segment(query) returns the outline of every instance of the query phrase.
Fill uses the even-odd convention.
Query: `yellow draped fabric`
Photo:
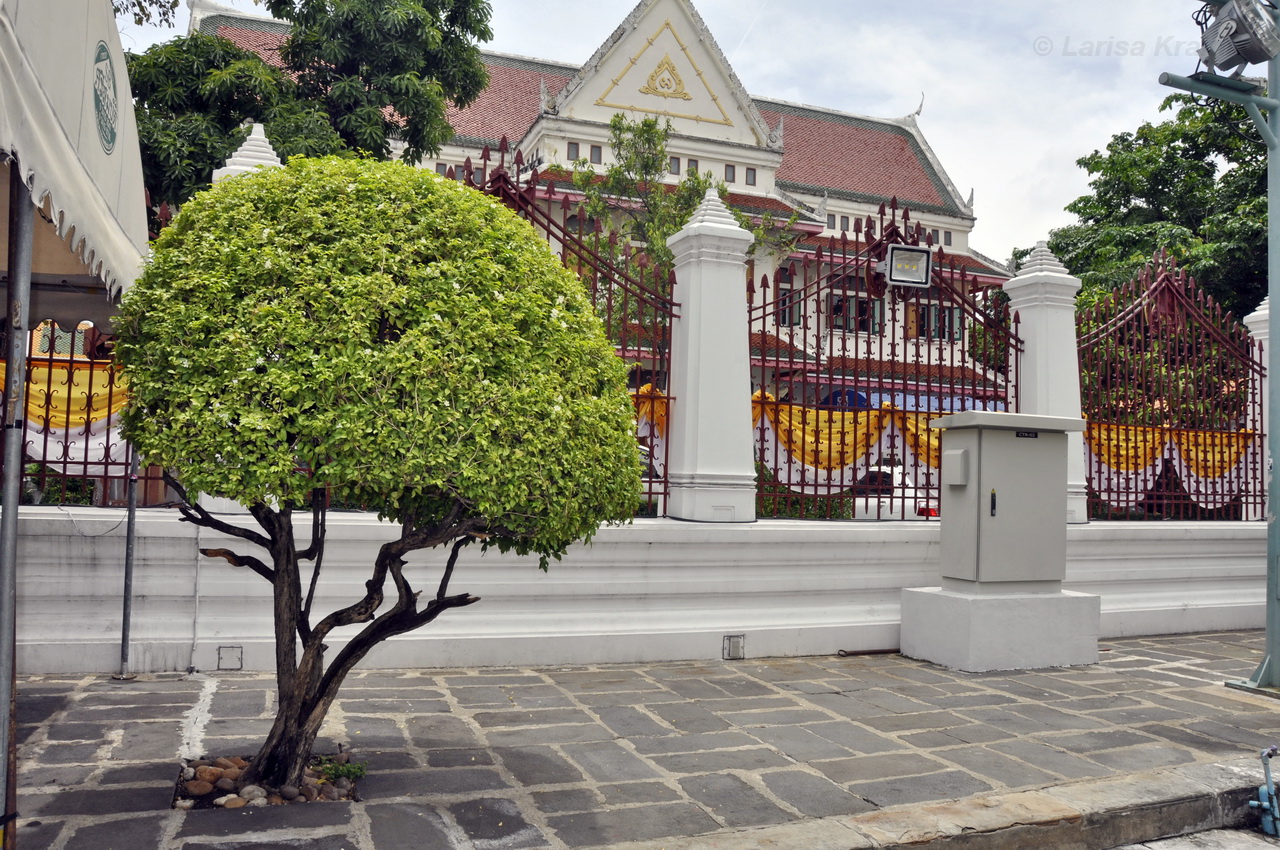
[[[1243,431],[1237,432],[1189,431],[1173,431],[1173,439],[1186,463],[1197,476],[1205,478],[1219,478],[1235,467],[1255,437],[1254,433]]]
[[[821,410],[776,402],[768,393],[757,391],[752,398],[753,423],[760,424],[762,416],[766,416],[782,447],[802,464],[827,471],[840,469],[853,463],[878,443],[885,429],[893,424],[903,434],[908,448],[932,468],[939,468],[941,460],[940,435],[927,425],[937,414],[901,411],[887,406],[880,409],[851,411]]]
[[[1164,454],[1167,444],[1172,441],[1193,473],[1201,478],[1217,479],[1236,466],[1255,438],[1255,434],[1249,431],[1227,432],[1165,429],[1161,428],[1089,423],[1085,435],[1092,453],[1105,465],[1115,470],[1134,471],[1148,468]]]
[[[654,423],[658,436],[665,438],[667,429],[668,401],[667,397],[649,382],[632,395],[637,411],[637,420],[647,420]]]
[[[57,430],[75,430],[119,412],[127,401],[124,380],[119,371],[104,362],[77,361],[29,364],[26,392],[25,414],[29,427]],[[0,361],[0,381],[4,381],[5,365]]]

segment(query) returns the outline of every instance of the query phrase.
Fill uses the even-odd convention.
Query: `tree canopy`
[[[487,85],[488,75],[476,42],[492,39],[489,0],[262,0],[273,16],[292,22],[292,32],[281,48],[281,58],[297,80],[301,96],[320,105],[347,146],[384,159],[390,157],[392,137],[405,142],[404,160],[415,165],[425,155],[436,152],[454,136],[445,115],[450,103],[462,108],[471,103]]]
[[[131,394],[123,419],[125,436],[184,496],[183,517],[266,550],[265,555],[203,550],[256,572],[274,585],[280,714],[248,778],[296,785],[325,712],[346,672],[378,642],[428,623],[445,610],[477,602],[476,597],[446,592],[459,549],[471,542],[553,559],[604,522],[630,519],[639,503],[640,468],[624,365],[614,353],[581,283],[550,252],[531,227],[490,197],[426,171],[395,163],[334,157],[304,158],[225,181],[190,200],[159,238],[140,278],[122,300],[116,352]],[[400,536],[380,548],[364,597],[316,622],[310,608],[322,557],[325,494],[337,502],[361,504],[400,524]],[[414,550],[446,545],[453,548],[437,593],[418,596],[403,556]],[[202,492],[247,504],[262,532],[240,528],[203,511],[195,499]],[[324,669],[325,638],[335,627],[364,624]],[[295,542],[292,514],[311,504],[313,537],[307,549]],[[311,591],[302,592],[300,560],[313,561]]]
[[[621,112],[611,117],[609,145],[613,161],[599,173],[585,157],[573,163],[573,184],[583,195],[584,211],[590,220],[600,221],[604,230],[614,232],[623,243],[630,241],[645,243],[645,254],[659,266],[669,267],[674,262],[666,240],[682,229],[703,199],[708,188],[716,187],[722,198],[727,198],[728,189],[708,172],[687,171],[675,185],[665,183],[670,161],[667,145],[672,131],[670,122],[661,123],[651,116],[633,121]],[[730,204],[728,209],[741,226],[755,235],[752,253],[764,249],[785,255],[795,243],[795,235],[791,229],[797,217],[794,213],[788,221],[778,221],[767,215],[759,221]]]
[[[179,0],[112,0],[113,11],[117,15],[127,15],[139,26],[149,23],[154,23],[163,26],[172,26]]]
[[[1065,265],[1085,282],[1084,302],[1091,303],[1133,278],[1158,250],[1167,249],[1220,304],[1240,315],[1250,312],[1266,294],[1266,152],[1242,109],[1226,105],[1202,106],[1181,95],[1168,98],[1161,109],[1176,110],[1174,118],[1113,136],[1105,151],[1097,151],[1077,161],[1091,176],[1091,192],[1067,206],[1079,222],[1054,231],[1048,245]]]
[[[344,144],[331,127],[327,116],[314,104],[299,98],[296,85],[281,70],[268,66],[260,57],[221,38],[197,33],[155,45],[142,54],[126,56],[134,96],[145,182],[153,204],[178,204],[210,185],[211,175],[247,138],[246,121],[262,122],[277,152],[283,157],[297,154],[322,155],[344,150]]]

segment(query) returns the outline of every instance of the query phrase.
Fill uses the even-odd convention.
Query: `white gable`
[[[643,0],[555,100],[554,110],[561,118],[605,124],[619,111],[635,117],[651,116],[671,121],[675,134],[749,146],[770,147],[769,131],[698,14],[686,0]]]

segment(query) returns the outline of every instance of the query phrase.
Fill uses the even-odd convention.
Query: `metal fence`
[[[642,249],[621,242],[598,221],[589,220],[579,206],[580,196],[533,168],[526,168],[522,152],[511,153],[504,138],[496,153],[485,147],[478,166],[468,159],[461,170],[447,169],[446,174],[495,197],[528,221],[549,243],[566,267],[578,275],[585,285],[617,353],[628,364],[630,389],[636,406],[638,444],[646,466],[643,484],[647,513],[664,516],[667,493],[667,423],[671,405],[679,402],[668,393],[671,370],[671,325],[678,312],[673,271],[652,263]]]
[[[860,519],[928,519],[938,516],[940,439],[927,423],[941,415],[973,409],[1017,411],[1018,323],[999,290],[983,289],[939,247],[933,250],[933,270],[926,287],[888,286],[877,268],[891,244],[932,245],[926,232],[893,204],[855,223],[854,231],[807,247],[811,250],[753,281],[748,293],[760,516]]]
[[[1264,373],[1262,345],[1251,339],[1246,328],[1222,310],[1171,257],[1159,253],[1138,277],[1094,307],[1080,312],[1077,318],[1083,416],[1088,420],[1085,443],[1090,517],[1097,519],[1263,519],[1266,471],[1261,388]]]
[[[118,433],[118,415],[126,400],[125,385],[111,359],[109,339],[87,323],[66,330],[47,320],[32,331],[25,369],[26,394],[21,431],[4,428],[4,440],[17,435],[23,440],[24,468],[21,502],[31,504],[77,504],[107,506],[124,506],[131,461],[131,448]],[[139,505],[158,505],[171,500],[157,468],[148,468],[140,473]],[[0,421],[8,407],[0,408]]]

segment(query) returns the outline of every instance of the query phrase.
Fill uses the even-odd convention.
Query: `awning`
[[[37,241],[42,230],[54,232],[79,256],[90,276],[100,282],[103,299],[116,295],[135,281],[147,243],[143,180],[132,97],[111,4],[103,0],[0,0],[0,151],[15,155],[36,204],[52,224],[37,221]],[[84,292],[85,277],[42,267],[38,250],[34,270],[32,319],[40,318],[40,283]],[[7,193],[0,202],[7,208]]]

